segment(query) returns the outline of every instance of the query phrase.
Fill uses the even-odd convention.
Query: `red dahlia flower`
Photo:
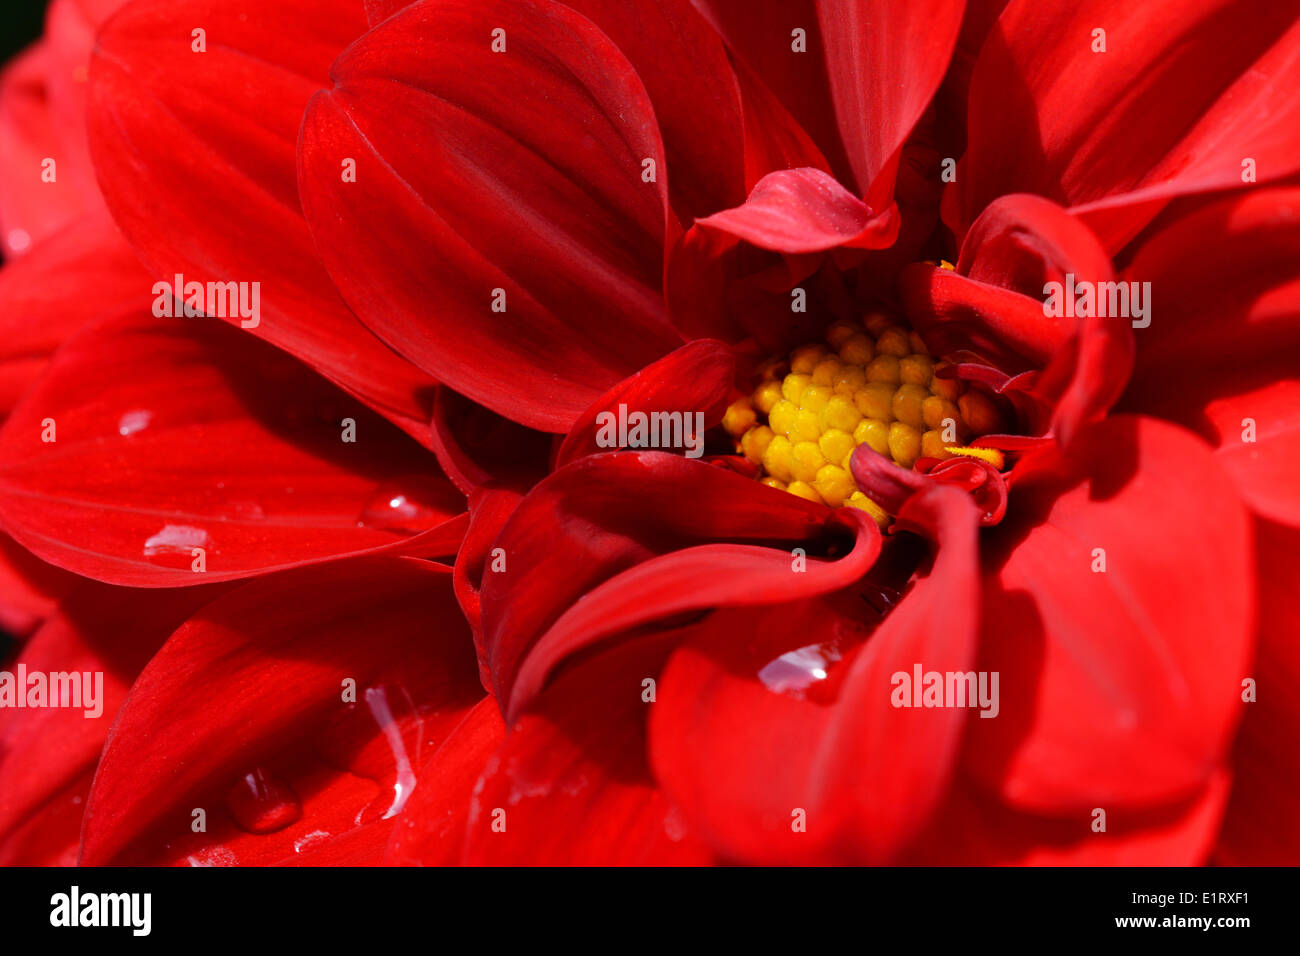
[[[0,434],[1,622],[20,639],[10,670],[104,672],[104,718],[37,706],[0,710],[0,861],[85,863],[798,862],[1295,862],[1293,589],[1300,508],[1291,480],[1297,424],[1300,21],[1288,5],[841,0],[814,2],[383,0],[130,0],[121,7],[63,2],[52,9],[45,42],[12,67],[0,95],[15,188],[0,204],[12,259],[0,274],[5,424]],[[39,180],[43,152],[78,162],[82,111],[98,190]],[[675,416],[684,427],[666,450],[628,427],[630,416]]]

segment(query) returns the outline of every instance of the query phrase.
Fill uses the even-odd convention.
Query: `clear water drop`
[[[302,815],[302,808],[297,796],[288,784],[259,767],[241,777],[226,794],[225,803],[240,827],[251,833],[266,834],[280,830],[298,821]]]

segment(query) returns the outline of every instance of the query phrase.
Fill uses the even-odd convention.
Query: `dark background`
[[[37,37],[41,32],[46,4],[46,0],[0,0],[0,61],[7,61]]]

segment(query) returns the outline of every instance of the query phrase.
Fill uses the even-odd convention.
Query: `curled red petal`
[[[617,421],[621,406],[625,412],[702,414],[705,429],[720,422],[728,397],[732,393],[736,362],[731,349],[723,343],[706,339],[697,339],[678,349],[615,386],[582,414],[567,435],[557,454],[555,467],[559,468],[581,456],[611,449],[598,443],[602,413],[611,413]],[[702,444],[704,438],[702,429],[697,435]]]
[[[481,600],[484,646],[490,666],[494,693],[504,701],[511,701],[515,679],[530,647],[581,597],[620,573],[652,558],[699,545],[769,545],[776,541],[819,557],[834,547],[842,555],[849,528],[827,508],[781,492],[705,462],[657,452],[623,452],[588,456],[574,462],[545,479],[517,506],[493,544],[502,560],[483,574]],[[763,600],[760,594],[749,592],[750,600]],[[789,568],[792,555],[787,551],[783,559]]]

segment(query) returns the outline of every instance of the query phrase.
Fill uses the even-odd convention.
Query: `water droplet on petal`
[[[31,238],[28,232],[20,228],[14,228],[8,233],[6,240],[10,251],[15,254],[24,253],[31,245]]]
[[[225,799],[226,805],[241,827],[251,833],[260,834],[272,833],[292,824],[301,818],[302,808],[296,795],[289,785],[259,767],[242,777],[228,792]]]
[[[358,815],[358,825],[382,818],[391,818],[400,813],[416,784],[415,769],[419,764],[424,722],[406,691],[400,687],[375,686],[366,689],[363,696],[364,705],[352,704],[327,728],[317,743],[317,751],[331,765],[374,781],[387,792]],[[376,726],[381,733],[376,737]]]
[[[295,852],[300,853],[313,848],[329,839],[331,834],[323,830],[315,830],[301,837],[293,842]]]
[[[206,848],[185,858],[187,863],[192,867],[232,867],[237,866],[239,862],[235,854],[228,847],[218,845]]]
[[[153,419],[153,412],[146,410],[135,410],[124,413],[119,421],[118,428],[119,436],[129,436],[145,429]]]
[[[418,533],[434,526],[443,520],[445,510],[437,504],[446,494],[446,485],[440,479],[427,476],[414,475],[384,482],[377,487],[358,518],[358,525],[376,530],[408,534]]]
[[[767,664],[758,671],[758,677],[769,690],[802,699],[809,688],[827,679],[831,666],[842,658],[836,646],[825,644],[812,644],[784,653]]]
[[[143,555],[156,563],[174,567],[188,567],[192,556],[191,549],[198,547],[209,549],[213,542],[205,530],[190,526],[168,524],[144,543]]]

